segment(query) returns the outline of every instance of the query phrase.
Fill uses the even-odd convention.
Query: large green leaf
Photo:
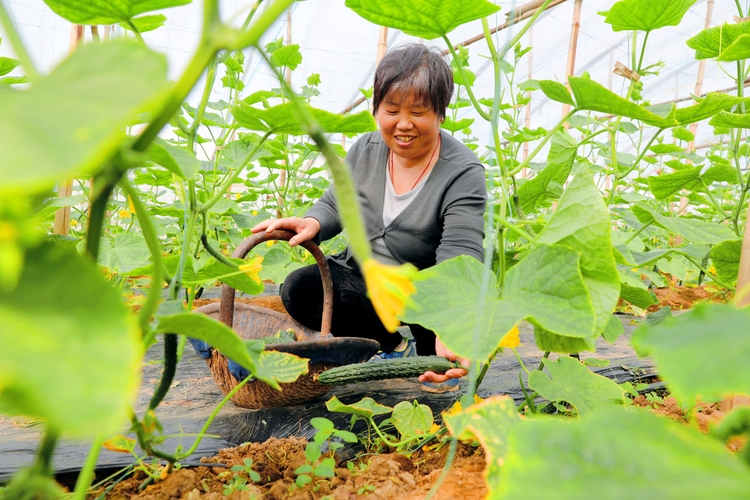
[[[539,245],[507,273],[504,299],[496,299],[494,276],[485,274],[483,264],[468,256],[460,256],[421,272],[416,284],[417,292],[413,297],[413,302],[400,317],[404,322],[420,324],[436,332],[445,345],[459,356],[474,360],[486,360],[497,348],[503,337],[523,318],[529,318],[556,332],[575,337],[591,335],[595,319],[587,291],[581,278],[578,253],[563,246]]]
[[[53,429],[74,435],[91,436],[114,433],[128,420],[128,413],[139,386],[139,367],[142,351],[137,322],[124,305],[119,293],[110,286],[93,263],[71,251],[50,243],[44,243],[26,253],[26,264],[16,290],[0,293],[0,342],[6,347],[0,351],[0,414],[26,415],[42,419]]]
[[[719,182],[738,183],[738,177],[737,170],[732,166],[719,164],[715,164],[710,167],[703,173],[701,177],[706,183]]]
[[[606,13],[605,22],[612,25],[612,31],[620,31],[633,30],[649,32],[653,30],[668,26],[677,26],[686,13],[696,0],[622,0],[615,3],[610,10]]]
[[[566,245],[581,254],[581,274],[590,294],[596,321],[593,330],[588,330],[581,324],[579,335],[571,335],[549,328],[558,334],[575,337],[590,337],[592,333],[599,333],[603,331],[617,302],[620,284],[611,241],[610,214],[590,174],[578,174],[572,180],[559,201],[558,205],[549,222],[537,239],[539,243]]]
[[[563,186],[571,171],[578,145],[574,138],[564,131],[559,131],[553,136],[547,160],[548,164],[537,176],[521,185],[518,191],[519,201],[525,214],[530,214],[538,205],[551,198],[557,199],[563,191]]]
[[[290,383],[296,381],[300,375],[308,374],[309,368],[309,360],[305,358],[301,358],[293,354],[272,350],[265,350],[260,353],[259,359],[255,361],[256,370],[255,377],[261,380],[272,380],[279,383]]]
[[[447,414],[443,416],[446,426],[454,437],[464,440],[475,438],[480,441],[485,452],[487,466],[484,471],[484,475],[491,490],[497,489],[501,480],[500,475],[505,456],[508,450],[508,441],[507,437],[511,429],[521,423],[514,401],[508,396],[493,396],[456,414]]]
[[[291,70],[294,71],[298,65],[302,63],[303,60],[299,45],[295,44],[290,44],[273,51],[270,58],[271,64],[277,67],[287,67]]]
[[[196,158],[194,154],[183,147],[174,146],[159,138],[152,143],[148,151],[148,158],[155,163],[164,167],[170,171],[187,180],[191,180],[196,173],[200,170],[201,162]]]
[[[709,118],[726,109],[746,101],[748,99],[717,92],[711,92],[699,101],[698,104],[683,108],[677,109],[675,119],[682,125],[693,123]]]
[[[722,51],[716,61],[727,62],[731,62],[750,58],[750,34],[743,34],[734,40],[732,44],[727,47]]]
[[[739,309],[731,305],[724,305],[703,303],[688,312],[656,326],[643,326],[634,333],[632,342],[639,355],[649,355],[655,360],[660,376],[665,382],[676,398],[692,399],[699,395],[712,396],[733,393],[750,393],[750,341],[750,310]]]
[[[736,114],[723,111],[714,116],[709,122],[709,125],[716,127],[741,128],[750,128],[750,114]]]
[[[192,281],[193,284],[201,284],[212,281],[219,281],[245,293],[252,295],[260,294],[264,288],[262,282],[253,280],[244,272],[226,265],[213,258],[198,271]],[[247,263],[241,259],[229,259],[239,265]]]
[[[538,419],[525,422],[512,428],[509,436],[510,444],[502,472],[502,480],[496,490],[491,493],[492,499],[515,499],[527,497],[532,484],[535,498],[574,498],[621,499],[651,498],[663,500],[682,500],[689,498],[743,499],[750,497],[750,469],[736,456],[727,451],[720,441],[704,435],[689,427],[646,412],[609,408],[600,410],[580,420]],[[693,368],[697,375],[706,371]]]
[[[636,206],[651,215],[658,224],[680,236],[694,243],[705,244],[717,244],[727,240],[736,239],[734,232],[727,226],[709,221],[679,217],[671,217],[663,216],[654,209],[644,203],[638,203]]]
[[[294,103],[286,103],[267,109],[260,109],[243,102],[231,110],[241,127],[251,130],[298,135],[305,134],[298,117]],[[374,119],[369,111],[365,111],[352,115],[343,115],[307,106],[308,110],[312,116],[327,133],[363,133],[373,131],[377,129]]]
[[[345,5],[350,8],[363,18],[375,24],[400,30],[409,35],[429,40],[446,35],[454,29],[461,25],[493,14],[501,8],[485,0],[442,0],[437,2],[432,0],[346,0]]]
[[[5,57],[0,57],[0,76],[4,76],[20,65],[20,61],[11,58]]]
[[[711,260],[715,268],[717,276],[724,281],[732,282],[738,279],[740,259],[742,247],[742,240],[731,240],[720,243],[712,247],[710,253]]]
[[[511,269],[506,276],[504,300],[516,310],[523,311],[536,323],[554,332],[573,337],[586,337],[595,331],[596,320],[581,268],[583,259],[579,252],[562,244],[548,245],[540,243],[529,252],[522,261]]]
[[[587,78],[570,76],[568,81],[575,98],[577,109],[595,111],[627,117],[640,120],[647,124],[662,128],[667,128],[679,125],[675,117],[676,110],[673,106],[668,114],[664,117],[654,113],[638,105],[619,96],[598,83]]]
[[[391,413],[393,408],[379,404],[369,397],[364,398],[358,402],[348,405],[341,403],[335,395],[330,400],[326,402],[326,407],[329,411],[337,413],[344,413],[357,415],[366,418],[372,418],[373,416]]]
[[[131,40],[119,39],[104,43],[88,44],[80,48],[49,75],[38,82],[29,90],[14,90],[0,87],[0,138],[0,176],[3,180],[0,191],[32,190],[37,191],[49,189],[62,178],[78,175],[92,175],[99,171],[125,138],[124,129],[130,119],[139,113],[154,109],[166,79],[166,63],[164,57]]]
[[[602,406],[613,404],[624,404],[624,398],[625,390],[608,378],[593,373],[579,361],[571,357],[561,355],[555,363],[547,360],[543,363],[549,374],[536,370],[532,371],[528,378],[529,387],[550,401],[564,401],[576,407],[578,415],[584,415]]]
[[[130,233],[122,233],[115,237],[112,247],[102,255],[99,264],[122,274],[145,265],[149,261],[151,254],[149,249],[142,235]]]
[[[403,401],[394,406],[391,421],[398,431],[402,438],[424,434],[428,434],[434,422],[432,411],[430,407],[424,404],[419,404],[416,400],[414,403],[407,401]]]
[[[686,42],[688,46],[696,51],[696,59],[700,60],[719,57],[722,51],[731,46],[737,39],[746,34],[750,34],[750,23],[744,22],[737,24],[724,24],[720,26],[716,26],[702,31],[697,35],[691,38]]]
[[[610,344],[614,344],[620,336],[624,334],[624,326],[622,322],[618,316],[612,315],[607,325],[607,326],[602,334],[603,338]]]
[[[186,312],[159,316],[156,331],[162,333],[180,334],[204,341],[226,356],[242,366],[259,379],[276,388],[280,386],[271,378],[267,378],[258,373],[257,366],[259,362],[260,352],[249,351],[238,335],[229,327],[217,320],[202,314]]]
[[[43,0],[47,5],[60,16],[75,24],[115,24],[121,21],[125,22],[140,14],[151,11],[189,4],[192,0]]]
[[[668,198],[684,189],[692,187],[700,177],[702,167],[697,167],[665,174],[665,173],[655,176],[648,177],[648,183],[652,193],[656,199],[662,200]]]
[[[156,15],[150,15],[142,16],[132,19],[132,26],[126,22],[121,22],[117,24],[127,30],[132,31],[134,26],[139,33],[143,33],[155,30],[164,25],[167,17],[162,14],[158,14]]]
[[[646,309],[652,305],[658,303],[651,294],[645,289],[629,285],[625,283],[621,283],[620,297],[627,302],[636,306],[642,309]]]
[[[584,351],[590,351],[595,352],[596,348],[595,342],[599,333],[595,333],[587,337],[579,338],[560,335],[549,331],[543,328],[538,325],[534,325],[534,332],[535,342],[539,350],[560,353],[572,354]]]
[[[540,88],[545,95],[552,100],[573,106],[575,106],[575,103],[568,89],[562,84],[556,81],[550,80],[542,80],[538,82]]]

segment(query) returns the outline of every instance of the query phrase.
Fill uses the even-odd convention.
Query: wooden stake
[[[388,34],[388,27],[380,27],[377,47],[376,60],[376,68],[380,62],[383,58],[387,50],[388,42],[387,38]]]
[[[582,0],[575,0],[573,18],[571,29],[566,73],[567,77],[573,76],[575,71],[575,64],[578,36],[580,29],[580,24],[582,5]],[[570,111],[570,104],[563,104],[562,116],[567,115]],[[566,78],[566,87],[570,88]],[[565,125],[566,130],[569,128],[567,122]]]
[[[68,206],[59,208],[55,213],[54,233],[63,236],[68,236],[70,231],[70,221],[71,207]],[[71,26],[69,53],[74,52],[77,46],[82,42],[84,33],[84,26],[75,24]],[[71,196],[72,192],[72,182],[66,181],[58,184],[57,197],[62,198]]]

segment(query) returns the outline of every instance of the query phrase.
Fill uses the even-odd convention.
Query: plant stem
[[[141,152],[145,151],[165,125],[170,121],[215,55],[218,49],[207,38],[205,32],[197,50],[184,72],[163,103],[161,109],[155,114],[155,119],[151,121],[131,146],[133,151]]]
[[[740,2],[740,0],[735,0],[740,19],[744,17],[742,8]]]
[[[560,128],[562,128],[566,121],[576,113],[579,109],[574,108],[559,121],[547,134],[537,146],[529,155],[525,160],[508,173],[511,175],[515,175],[527,167],[533,159]]]
[[[664,129],[660,127],[655,134],[651,138],[639,155],[633,163],[630,168],[625,171],[617,176],[618,179],[622,179],[629,174],[636,168],[638,164],[643,158],[650,147]]]
[[[234,50],[239,50],[251,46],[257,46],[261,37],[270,26],[295,0],[276,0],[267,8],[250,28],[239,37],[234,37],[228,41],[227,48]]]
[[[454,459],[457,447],[457,437],[451,437],[449,452],[447,457],[446,462],[440,475],[436,482],[430,490],[428,494],[425,498],[425,500],[431,500],[434,496],[439,490],[442,484],[446,477]]]
[[[217,58],[215,54],[208,66],[203,92],[200,103],[196,109],[193,122],[188,130],[187,137],[187,149],[192,152],[194,152],[194,144],[198,129],[202,121],[211,91],[216,78]]]
[[[93,442],[83,467],[78,476],[75,487],[73,500],[85,500],[87,495],[87,491],[90,486],[95,476],[95,472],[96,462],[102,447],[103,439],[102,437],[96,437]]]
[[[283,77],[277,68],[272,65],[267,54],[258,48],[263,58],[276,74],[280,83],[290,97],[290,101],[294,104],[302,128],[316,144],[321,152],[328,162],[328,166],[333,180],[338,209],[342,224],[347,232],[350,247],[357,261],[361,264],[371,258],[371,249],[360,210],[359,203],[351,173],[330,145],[320,127],[314,120],[300,99]]]
[[[536,20],[546,9],[552,0],[546,0],[542,5],[538,7],[534,14],[528,21],[524,26],[506,45],[500,52],[500,59],[504,58],[508,50],[510,50],[522,37],[531,27]],[[483,18],[483,21],[487,18]]]
[[[478,114],[486,121],[491,121],[491,117],[482,109],[475,96],[472,89],[472,86],[468,84],[469,82],[461,61],[455,50],[453,45],[445,34],[441,36],[447,45],[455,63],[456,61],[456,67],[464,83],[464,86],[473,105]]]
[[[19,34],[9,16],[5,6],[5,0],[0,0],[0,22],[10,42],[16,56],[18,58],[27,77],[32,84],[37,82],[41,77],[32,62]]]
[[[162,258],[162,248],[161,243],[158,238],[153,224],[147,211],[140,199],[139,194],[129,183],[127,177],[124,176],[120,182],[120,186],[130,199],[134,208],[140,224],[143,236],[150,251],[153,265],[153,273],[151,279],[151,285],[146,303],[141,308],[139,315],[139,321],[142,333],[144,333],[148,330],[151,319],[161,298],[162,283],[165,279],[166,274]],[[169,281],[168,276],[165,280]]]
[[[720,280],[715,274],[711,273],[699,262],[693,257],[684,253],[681,254],[686,258],[702,271],[705,275],[710,277],[714,282],[727,289],[732,291],[736,291],[735,287]]]
[[[249,375],[235,386],[222,400],[216,407],[210,415],[198,435],[194,443],[189,449],[175,457],[176,461],[181,460],[193,454],[197,449],[202,439],[207,433],[208,429],[219,412],[231,399],[236,393],[250,381],[254,379],[253,374]]]
[[[525,365],[522,360],[515,348],[511,348],[512,351],[517,359],[519,363],[521,368],[528,374],[530,374],[530,372]]]
[[[207,238],[207,234],[203,233],[200,238],[202,245],[210,255],[223,264],[234,269],[238,269],[239,265],[231,261],[225,256],[220,252],[211,246]]]
[[[717,211],[721,214],[724,219],[728,219],[730,216],[726,214],[726,213],[721,207],[713,195],[710,191],[709,187],[704,180],[700,178],[701,183],[705,189],[710,199],[712,204]],[[737,236],[740,237],[739,233],[736,232]]]
[[[36,465],[43,474],[51,476],[53,472],[52,465],[52,457],[58,440],[60,435],[58,431],[47,425],[37,456]]]
[[[133,33],[138,41],[145,45],[145,42],[140,32],[132,21],[129,19],[127,23],[130,29]]]
[[[637,73],[640,73],[645,53],[646,43],[647,43],[650,32],[646,30],[642,46],[640,56],[638,64],[634,69]]]
[[[522,376],[522,372],[518,372],[519,383],[523,393],[525,401],[532,413],[537,413],[537,409],[533,400],[533,397],[530,396],[526,389]]]
[[[548,359],[550,354],[551,354],[551,351],[546,351],[543,356],[539,366],[537,369],[539,371],[543,371],[545,359],[546,360]]]
[[[644,224],[633,233],[624,243],[626,245],[629,243],[637,236],[643,231],[655,222],[653,219],[647,223]]]
[[[146,454],[162,459],[170,463],[175,463],[178,459],[173,456],[152,448],[152,442],[148,440],[145,435],[143,426],[136,416],[135,412],[131,410],[131,418],[132,428],[136,435],[139,445]]]
[[[226,177],[222,184],[207,202],[201,205],[197,210],[201,213],[205,213],[218,202],[236,180],[252,158],[271,134],[272,132],[268,131],[258,143],[246,156],[242,161],[240,166],[236,168],[234,172]]]
[[[526,239],[530,242],[534,242],[534,238],[528,233],[516,225],[512,223],[506,219],[499,216],[500,215],[495,215],[494,218],[504,226],[511,230],[520,236]]]

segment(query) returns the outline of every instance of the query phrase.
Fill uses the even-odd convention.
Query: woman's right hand
[[[271,231],[279,229],[289,230],[297,234],[288,241],[290,246],[295,246],[304,242],[312,239],[317,235],[320,230],[320,224],[317,219],[310,217],[305,218],[291,217],[290,218],[272,219],[267,220],[260,223],[251,229],[251,233],[257,233],[263,231]]]

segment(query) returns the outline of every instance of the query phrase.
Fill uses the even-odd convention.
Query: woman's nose
[[[398,117],[397,127],[401,129],[409,129],[413,127],[413,124],[409,116],[405,114],[403,114]]]

